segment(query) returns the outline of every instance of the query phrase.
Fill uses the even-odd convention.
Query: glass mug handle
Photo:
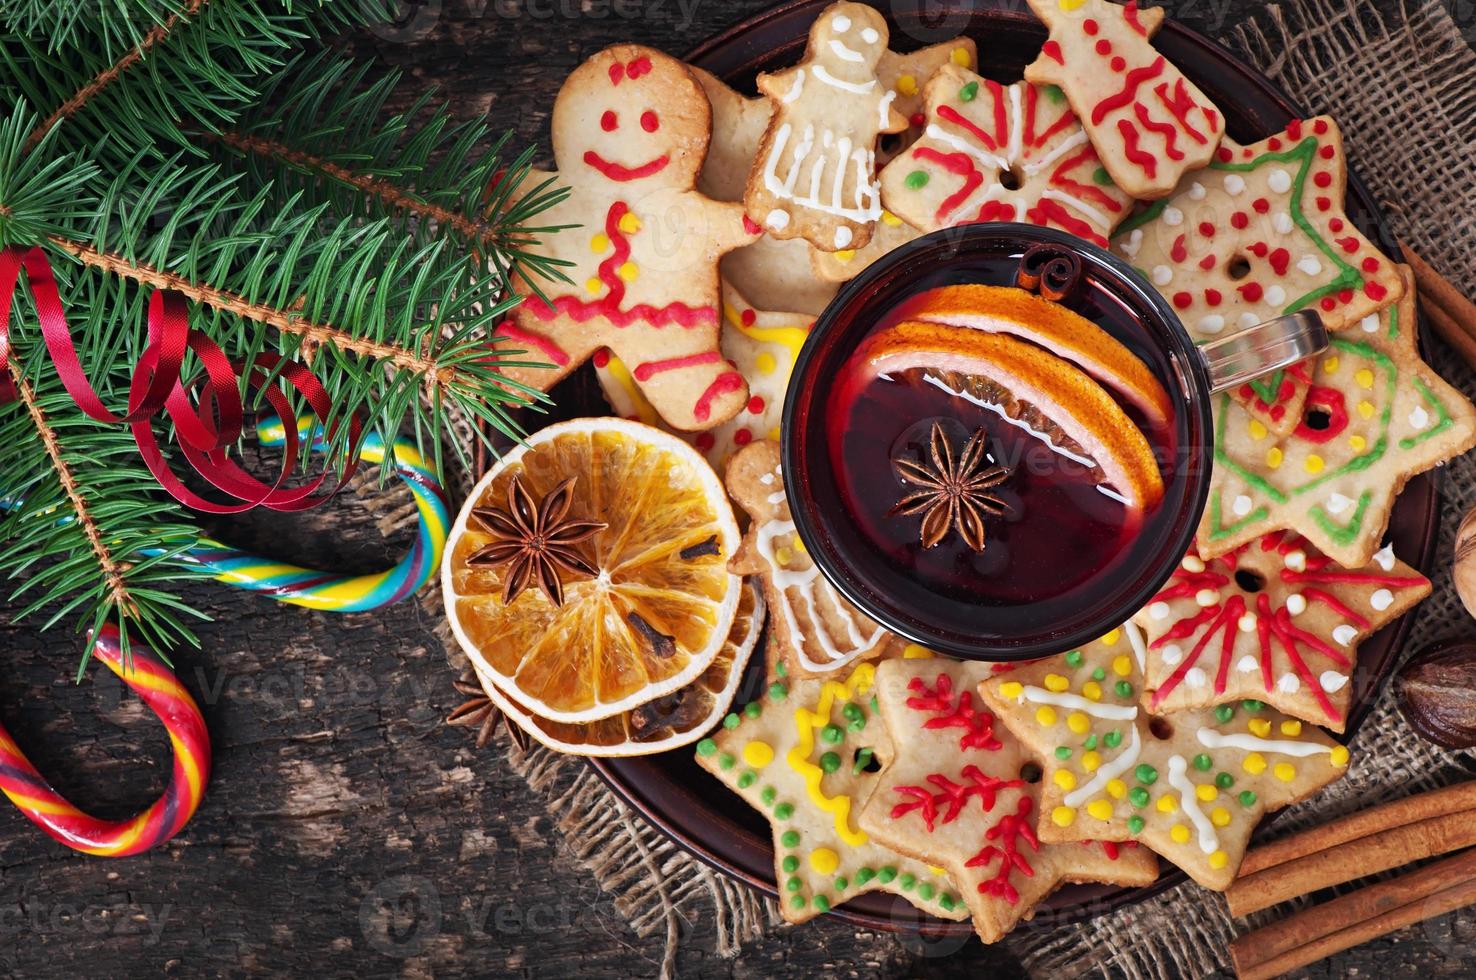
[[[1209,373],[1211,392],[1219,392],[1234,388],[1255,378],[1292,365],[1327,349],[1329,343],[1327,331],[1319,314],[1314,309],[1289,313],[1203,344],[1198,348]]]

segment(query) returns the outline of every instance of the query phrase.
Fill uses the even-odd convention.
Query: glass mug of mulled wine
[[[912,642],[969,659],[1023,660],[1062,652],[1109,633],[1157,593],[1191,546],[1206,501],[1213,454],[1212,395],[1273,375],[1327,348],[1327,334],[1316,312],[1288,313],[1197,347],[1168,303],[1131,267],[1099,248],[1055,229],[987,222],[936,232],[888,253],[849,283],[818,318],[794,367],[783,424],[783,472],[796,531],[821,572],[858,609]]]

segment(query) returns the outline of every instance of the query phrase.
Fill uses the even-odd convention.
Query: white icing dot
[[[1256,630],[1258,619],[1257,615],[1252,612],[1247,612],[1240,617],[1238,621],[1238,627],[1241,632],[1250,633]]]
[[[1323,672],[1319,677],[1319,684],[1324,691],[1331,693],[1339,690],[1347,684],[1349,680],[1348,675],[1330,669]]]
[[[1201,318],[1198,323],[1198,327],[1201,332],[1208,333],[1217,333],[1224,329],[1225,324],[1225,320],[1223,316],[1216,314],[1210,314]]]
[[[1284,169],[1278,168],[1271,171],[1268,178],[1268,185],[1272,191],[1279,194],[1286,193],[1290,190],[1292,182],[1290,174]]]
[[[1237,196],[1245,190],[1246,185],[1243,177],[1237,174],[1227,174],[1224,179],[1223,184],[1225,191],[1233,196]]]
[[[1216,604],[1219,600],[1219,593],[1215,590],[1206,588],[1198,591],[1195,596],[1196,603],[1202,607],[1208,607]]]
[[[1325,506],[1327,510],[1330,514],[1337,515],[1342,513],[1353,504],[1351,499],[1342,494],[1334,491],[1327,499]]]
[[[1180,564],[1181,568],[1187,572],[1194,574],[1202,573],[1205,569],[1205,565],[1203,561],[1195,555],[1189,554],[1184,557]]]
[[[1184,677],[1184,681],[1186,685],[1192,688],[1202,688],[1206,686],[1208,679],[1205,671],[1198,667],[1194,667],[1187,671]]]
[[[1181,662],[1183,655],[1182,649],[1177,644],[1169,644],[1162,649],[1161,654],[1164,663],[1168,666],[1172,667]]]
[[[1294,228],[1294,224],[1290,215],[1285,212],[1279,212],[1274,215],[1272,220],[1273,228],[1279,235],[1290,235]]]
[[[875,44],[879,39],[879,33],[873,28],[867,27],[862,30],[861,35],[864,42],[868,44]]]
[[[1289,694],[1297,692],[1300,688],[1300,682],[1297,676],[1290,673],[1281,676],[1277,682],[1277,688],[1281,691]]]
[[[1168,617],[1170,613],[1170,609],[1167,603],[1162,601],[1158,601],[1151,604],[1148,608],[1148,613],[1151,618],[1155,620],[1162,620]]]
[[[1334,628],[1332,633],[1332,637],[1340,646],[1348,646],[1354,639],[1357,635],[1357,631],[1353,626],[1346,624],[1341,624]]]
[[[1302,257],[1297,264],[1297,268],[1305,274],[1309,276],[1317,276],[1321,274],[1323,270],[1321,262],[1313,255],[1308,254]]]
[[[1194,201],[1203,200],[1207,192],[1204,186],[1200,183],[1196,181],[1192,183],[1187,195]]]
[[[1260,317],[1251,312],[1242,312],[1239,316],[1237,321],[1238,325],[1241,329],[1246,329],[1258,325],[1261,321]]]
[[[1263,295],[1263,300],[1265,304],[1279,310],[1286,303],[1286,293],[1284,288],[1279,285],[1273,285],[1266,288]]]
[[[1299,572],[1305,570],[1306,564],[1306,557],[1305,553],[1299,550],[1294,550],[1287,553],[1284,557],[1284,565],[1291,570]]]
[[[1128,236],[1128,237],[1120,242],[1118,247],[1122,253],[1131,259],[1136,257],[1141,247],[1143,239],[1143,232],[1141,228],[1136,228]]]
[[[1422,430],[1428,426],[1429,422],[1429,416],[1425,409],[1421,406],[1416,406],[1410,413],[1408,419],[1410,426],[1417,430]]]
[[[782,209],[772,209],[766,217],[766,224],[770,227],[776,230],[782,230],[790,223],[790,216],[788,212]]]
[[[849,17],[843,14],[837,14],[832,20],[832,26],[835,31],[841,33],[847,32],[851,26],[851,21]]]
[[[1373,559],[1383,571],[1391,571],[1395,563],[1395,558],[1391,544],[1387,544],[1373,556]]]
[[[1183,212],[1179,209],[1172,206],[1166,206],[1163,211],[1161,216],[1164,224],[1170,227],[1176,227],[1182,224],[1184,219]]]
[[[1291,616],[1295,616],[1299,615],[1306,611],[1307,605],[1307,601],[1303,595],[1299,593],[1293,593],[1286,598],[1285,607]]]
[[[849,245],[853,236],[851,229],[847,226],[842,225],[836,228],[834,239],[835,245],[837,249],[842,249]]]
[[[1392,592],[1386,588],[1380,588],[1371,595],[1370,599],[1370,603],[1373,609],[1381,612],[1389,608],[1392,604],[1394,600]]]
[[[1362,330],[1367,333],[1373,333],[1377,331],[1379,326],[1378,318],[1378,314],[1369,314],[1362,319],[1360,323]]]
[[[1252,673],[1256,671],[1259,665],[1257,659],[1251,655],[1243,655],[1236,664],[1237,671],[1241,673]]]
[[[1158,286],[1164,286],[1170,284],[1174,276],[1173,271],[1168,265],[1156,265],[1151,272],[1153,283]]]
[[[773,473],[764,473],[759,477],[759,481],[762,485],[769,486],[773,484],[775,480],[775,477]]]
[[[1253,507],[1253,500],[1248,496],[1243,494],[1236,496],[1232,503],[1232,509],[1234,514],[1239,517],[1244,517],[1250,513]]]

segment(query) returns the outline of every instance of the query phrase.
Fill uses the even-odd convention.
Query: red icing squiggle
[[[992,751],[1001,748],[1001,743],[994,735],[992,728],[994,719],[991,713],[973,708],[971,692],[954,693],[951,676],[941,672],[931,688],[920,676],[909,681],[909,690],[914,694],[906,700],[907,706],[915,710],[930,712],[936,715],[923,724],[924,729],[935,730],[955,727],[965,729],[959,738],[959,749],[976,748]]]
[[[962,152],[946,153],[927,147],[916,147],[912,152],[916,158],[938,164],[951,173],[964,178],[963,186],[940,204],[935,213],[935,220],[941,223],[969,197],[983,181],[982,175],[977,171],[968,155]]]
[[[1093,108],[1091,120],[1094,125],[1101,123],[1109,113],[1127,106],[1136,99],[1138,88],[1144,83],[1161,74],[1166,63],[1166,59],[1161,54],[1149,65],[1130,71],[1126,77],[1124,87],[1117,93],[1102,100]]]
[[[1138,130],[1127,119],[1120,119],[1116,125],[1124,142],[1124,156],[1132,163],[1137,165],[1151,178],[1156,176],[1157,159],[1141,149]]]
[[[561,347],[549,339],[520,328],[509,319],[498,326],[497,336],[534,348],[558,367],[566,367],[570,362],[570,357]]]
[[[746,384],[742,375],[736,372],[730,371],[722,374],[704,391],[695,404],[692,415],[699,421],[707,421],[711,416],[711,403],[721,395],[743,390]]]
[[[669,162],[669,156],[665,154],[637,167],[632,168],[606,160],[593,150],[586,150],[583,159],[585,163],[609,179],[621,182],[627,182],[652,176],[662,170]]]
[[[1033,852],[1040,849],[1030,816],[1033,805],[1031,797],[1023,796],[1018,801],[1016,813],[1002,818],[986,834],[986,840],[993,842],[984,846],[976,855],[965,862],[966,867],[989,867],[998,858],[1000,866],[994,878],[980,883],[977,888],[980,893],[1004,899],[1014,905],[1019,899],[1019,893],[1010,882],[1010,875],[1016,870],[1033,877],[1034,871],[1024,854],[1020,852],[1019,842],[1023,841]]]
[[[937,110],[938,117],[963,129],[980,142],[989,150],[997,151],[1000,144],[984,130],[949,105],[940,105]],[[1003,112],[1003,104],[1002,99],[996,99],[995,104],[999,111]]]
[[[714,363],[721,361],[720,351],[714,350],[708,352],[663,360],[646,362],[638,365],[633,372],[634,379],[643,382],[658,374],[693,366]]]
[[[1169,159],[1177,161],[1184,159],[1184,154],[1176,146],[1177,130],[1172,125],[1154,120],[1143,103],[1135,103],[1134,108],[1134,113],[1140,124],[1146,129],[1162,136],[1165,144],[1164,150]]]

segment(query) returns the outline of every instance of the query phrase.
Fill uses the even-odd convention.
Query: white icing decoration
[[[1241,329],[1247,329],[1257,325],[1262,321],[1255,313],[1244,312],[1239,315],[1237,323]]]
[[[1332,746],[1312,742],[1264,739],[1248,733],[1223,733],[1207,728],[1197,730],[1197,737],[1201,744],[1211,749],[1229,748],[1247,752],[1266,752],[1303,758],[1320,753],[1332,753]]]
[[[1166,206],[1163,210],[1161,216],[1164,224],[1170,227],[1176,227],[1182,224],[1184,219],[1183,212],[1179,209],[1172,206]]]
[[[844,249],[851,241],[853,236],[851,230],[848,226],[842,225],[836,228],[834,240],[836,249]]]
[[[1202,573],[1206,567],[1202,559],[1193,554],[1188,554],[1180,561],[1180,567],[1187,572],[1194,574]]]
[[[882,98],[879,103],[879,118],[878,125],[879,129],[883,129],[888,126],[890,119],[890,111],[891,105],[897,94],[895,90],[889,90]]]
[[[1209,314],[1200,319],[1197,326],[1201,332],[1208,333],[1218,333],[1225,327],[1225,320],[1223,316],[1218,314]]]
[[[855,83],[835,78],[820,63],[813,66],[813,73],[818,80],[825,84],[838,89],[856,94],[869,94],[876,85],[876,79],[870,79],[863,83]],[[857,60],[861,60],[858,56]]]
[[[1146,673],[1146,663],[1147,651],[1146,644],[1141,632],[1133,622],[1129,621],[1123,628],[1127,635],[1137,663],[1138,670],[1140,674]]]
[[[1046,188],[1041,193],[1042,198],[1055,200],[1071,207],[1085,215],[1093,222],[1104,229],[1111,227],[1112,221],[1100,211],[1077,198],[1053,188]]]
[[[1140,250],[1143,238],[1143,233],[1141,228],[1136,228],[1130,233],[1126,239],[1122,240],[1119,244],[1120,251],[1129,258],[1135,258]]]
[[[772,149],[765,164],[763,178],[766,190],[778,199],[794,201],[797,205],[861,224],[869,224],[879,219],[881,212],[879,189],[872,176],[874,169],[874,153],[860,148],[853,149],[848,136],[836,140],[830,130],[825,130],[821,138],[822,152],[816,156],[810,174],[808,197],[799,197],[796,192],[802,166],[815,147],[815,128],[808,124],[793,148],[788,173],[782,182],[776,172],[793,132],[791,125],[786,122],[776,131]],[[831,145],[835,148],[836,169],[830,202],[820,200],[821,184]],[[847,162],[854,163],[856,171],[854,206],[843,205],[841,198]],[[767,217],[771,227],[781,228],[788,224],[788,217],[774,225],[777,209]],[[821,69],[817,66],[815,70],[818,78]]]
[[[1009,94],[1010,121],[1006,155],[1008,160],[1015,161],[1020,158],[1023,135],[1022,130],[1023,117],[1022,108],[1022,85],[1011,85],[1008,90]]]
[[[1396,561],[1391,544],[1385,544],[1373,557],[1373,561],[1377,563],[1381,569],[1387,572],[1392,570]]]
[[[1307,609],[1307,601],[1303,595],[1299,593],[1293,593],[1286,598],[1285,607],[1290,615],[1295,616],[1302,614]]]
[[[1323,270],[1321,262],[1313,255],[1308,254],[1302,257],[1297,264],[1297,268],[1305,274],[1309,276],[1317,276],[1321,274]]]
[[[1243,494],[1235,497],[1232,503],[1232,511],[1236,516],[1241,517],[1248,515],[1251,511],[1253,507],[1253,500],[1248,496]]]
[[[965,140],[944,130],[935,123],[930,123],[925,130],[924,136],[944,143],[957,150],[975,158],[988,168],[1004,171],[1011,168],[1008,161],[987,153]]]
[[[1136,725],[1129,727],[1129,742],[1121,754],[1098,769],[1091,780],[1063,797],[1063,803],[1070,807],[1078,807],[1102,791],[1108,782],[1121,776],[1136,764],[1141,751],[1141,741]]]
[[[1154,267],[1151,272],[1152,280],[1156,286],[1164,286],[1169,285],[1172,281],[1174,276],[1173,271],[1169,266],[1160,264]]]
[[[1206,195],[1206,188],[1200,183],[1195,181],[1191,183],[1188,193],[1189,199],[1197,201],[1202,200]]]
[[[1375,611],[1381,612],[1389,608],[1393,603],[1394,597],[1391,591],[1386,588],[1380,588],[1371,595],[1370,600],[1370,604]]]
[[[1168,781],[1181,795],[1180,803],[1184,812],[1198,832],[1198,843],[1202,853],[1211,854],[1219,849],[1219,841],[1212,822],[1201,809],[1197,798],[1195,785],[1186,777],[1187,761],[1180,755],[1172,755],[1168,761]]]
[[[1205,687],[1208,681],[1205,671],[1198,667],[1192,667],[1184,676],[1184,682],[1188,687],[1197,689]]]
[[[1428,426],[1429,422],[1429,416],[1425,409],[1421,406],[1415,406],[1409,414],[1408,420],[1411,427],[1417,430],[1422,430]]]
[[[1287,193],[1290,189],[1293,182],[1290,175],[1285,169],[1277,168],[1270,172],[1268,180],[1268,184],[1271,190],[1279,194]]]
[[[775,482],[775,475],[772,473],[764,473],[759,477],[759,481],[762,485],[769,486]]]
[[[1273,217],[1272,222],[1273,228],[1279,235],[1290,235],[1294,228],[1294,224],[1290,215],[1285,212],[1277,212]]]
[[[1319,678],[1319,684],[1324,691],[1330,693],[1338,691],[1348,683],[1349,679],[1348,675],[1330,669],[1323,672]]]
[[[862,30],[861,35],[864,42],[868,44],[874,44],[878,42],[880,35],[874,28],[867,27]]]
[[[1033,176],[1053,165],[1059,159],[1087,142],[1088,137],[1085,131],[1079,131],[1071,137],[1056,147],[1049,153],[1038,160],[1024,164],[1023,168],[1027,176]],[[1140,229],[1134,232],[1141,241]]]
[[[1239,673],[1253,673],[1258,669],[1259,664],[1256,658],[1251,655],[1243,655],[1237,663],[1236,668]]]
[[[1183,651],[1177,644],[1169,644],[1164,647],[1160,654],[1164,663],[1168,666],[1172,667],[1180,663],[1183,657]]]
[[[850,18],[843,14],[836,14],[832,19],[831,23],[832,29],[838,33],[847,33],[852,25]]]
[[[1110,721],[1129,721],[1137,717],[1137,707],[1133,705],[1129,706],[1104,704],[1070,693],[1057,693],[1033,686],[1024,686],[1020,698],[1039,704],[1046,704],[1068,710],[1080,711],[1098,718]]]
[[[1214,589],[1204,588],[1195,593],[1195,602],[1202,607],[1208,607],[1216,604],[1219,600],[1219,593]]]
[[[1325,507],[1329,513],[1335,515],[1341,514],[1352,505],[1353,501],[1341,493],[1333,492],[1327,499]]]
[[[1364,332],[1369,333],[1373,333],[1377,331],[1379,326],[1378,314],[1369,314],[1362,319],[1360,323]]]
[[[1244,192],[1246,185],[1243,177],[1238,174],[1227,174],[1224,179],[1223,184],[1225,191],[1233,196],[1237,196]]]
[[[1346,624],[1341,624],[1332,630],[1332,638],[1341,646],[1347,646],[1357,637],[1357,631],[1353,626]]]
[[[1297,572],[1304,571],[1306,566],[1306,556],[1304,552],[1300,550],[1292,550],[1285,555],[1283,559],[1285,567]]]
[[[790,90],[781,97],[781,103],[788,104],[794,102],[799,98],[803,89],[804,82],[806,75],[805,69],[801,68],[795,72],[795,78]]]
[[[1239,619],[1237,625],[1241,632],[1250,633],[1256,630],[1258,622],[1258,617],[1256,613],[1252,612],[1245,612]]]
[[[766,218],[766,224],[770,227],[776,230],[782,230],[789,224],[790,216],[787,212],[781,209],[775,209],[770,211]]]
[[[1278,678],[1277,687],[1282,693],[1292,694],[1297,692],[1300,688],[1300,680],[1295,674],[1287,673]]]
[[[1160,601],[1156,601],[1148,607],[1148,615],[1155,620],[1162,620],[1167,618],[1170,614],[1170,608],[1166,602]]]
[[[1286,294],[1285,290],[1282,286],[1273,284],[1265,289],[1263,296],[1263,300],[1266,305],[1279,309],[1286,303]]]

